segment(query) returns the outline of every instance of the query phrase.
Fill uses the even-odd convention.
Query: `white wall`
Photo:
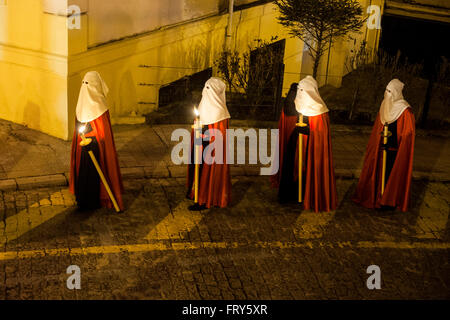
[[[450,1],[448,0],[416,0],[412,3],[415,4],[421,4],[431,6],[447,8],[450,8]]]
[[[126,0],[89,0],[88,9],[89,7],[88,21],[89,25],[88,44],[89,47],[130,36],[158,29],[158,28],[216,13],[218,13],[220,0]]]

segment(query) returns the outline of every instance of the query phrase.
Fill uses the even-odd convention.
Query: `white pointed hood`
[[[109,90],[99,73],[95,71],[89,71],[83,78],[76,109],[76,117],[79,122],[86,123],[95,120],[108,110],[106,102],[106,97]]]
[[[308,76],[300,81],[298,85],[297,94],[295,99],[296,111],[306,116],[316,116],[325,113],[329,111],[325,103],[320,96],[318,89],[318,85],[316,80],[312,76]]]
[[[200,121],[202,125],[207,125],[211,124],[230,118],[230,115],[227,108],[226,103],[226,98],[225,94],[226,88],[226,84],[219,78],[213,77],[206,81],[202,94],[202,98],[200,103],[198,109],[200,116]]]
[[[382,124],[390,124],[396,121],[402,114],[410,106],[403,96],[402,91],[404,87],[404,83],[397,79],[393,79],[387,86],[384,96],[384,99],[381,105],[379,114]]]

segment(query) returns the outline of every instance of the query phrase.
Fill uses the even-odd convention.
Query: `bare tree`
[[[215,61],[215,65],[218,69],[219,72],[226,82],[227,82],[229,91],[229,97],[231,101],[233,88],[236,88],[236,79],[239,72],[240,68],[241,59],[237,51],[224,51],[220,53],[219,58]]]
[[[217,68],[219,73],[227,83],[230,91],[233,89],[237,92],[244,93],[246,102],[250,108],[250,113],[254,114],[265,98],[264,91],[268,88],[274,89],[276,85],[276,70],[283,61],[283,57],[282,52],[273,49],[269,46],[278,38],[273,36],[270,41],[266,41],[259,39],[254,40],[255,44],[250,44],[245,52],[241,54],[235,51],[223,51],[215,62]]]
[[[329,50],[334,39],[345,36],[352,32],[359,32],[365,20],[362,16],[363,9],[357,0],[273,0],[278,7],[280,14],[278,18],[280,24],[290,29],[290,34],[301,39],[308,47],[308,51],[314,62],[313,73],[313,77],[317,76],[318,69],[321,57]]]

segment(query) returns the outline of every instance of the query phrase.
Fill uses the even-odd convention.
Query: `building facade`
[[[183,77],[212,67],[220,52],[224,49],[227,27],[229,23],[228,0],[128,0],[0,0],[0,118],[18,123],[66,140],[72,137],[76,105],[82,78],[87,71],[96,70],[101,74],[110,89],[108,101],[114,123],[138,123],[142,121],[142,116],[158,107],[159,91],[161,87]],[[284,64],[285,70],[283,87],[287,90],[290,83],[296,81],[310,73],[311,63],[301,41],[292,37],[277,21],[277,11],[272,2],[249,0],[235,0],[235,9],[232,21],[232,49],[245,51],[254,39],[270,40],[274,36],[285,40]],[[322,60],[318,77],[319,83],[340,86],[342,78],[348,71],[345,66],[348,58],[363,40],[375,51],[378,45],[380,30],[365,24],[359,34],[353,35],[353,40],[338,40]],[[367,9],[378,6],[382,12],[384,0],[360,0],[366,15],[377,14]]]

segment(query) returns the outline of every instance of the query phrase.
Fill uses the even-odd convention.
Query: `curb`
[[[45,175],[41,176],[23,177],[12,179],[0,179],[0,192],[22,191],[39,188],[60,187],[64,187],[68,186],[68,173],[61,173],[59,174]],[[133,167],[121,168],[122,176],[124,180],[145,179],[183,178],[186,176],[186,165],[176,165],[170,166],[158,165],[160,166],[142,167]],[[450,182],[450,174],[446,173],[426,172],[413,172],[413,180],[418,181],[441,182],[445,183]],[[260,167],[254,166],[230,166],[230,172],[231,176],[260,176]],[[357,169],[335,169],[335,175],[336,179],[358,179],[360,174],[361,170]]]

